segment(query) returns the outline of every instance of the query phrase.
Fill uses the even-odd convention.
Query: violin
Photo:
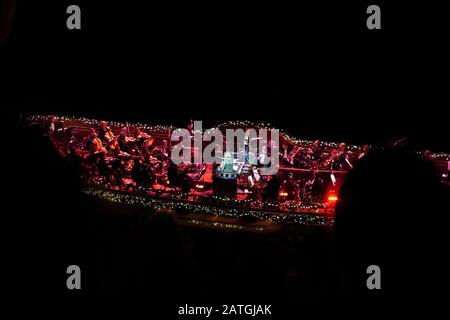
[[[105,147],[103,145],[101,140],[97,137],[96,137],[92,140],[91,149],[94,153],[100,153],[98,152],[107,153],[107,151]]]

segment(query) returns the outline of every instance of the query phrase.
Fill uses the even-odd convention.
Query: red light
[[[334,189],[330,189],[332,190],[329,190],[327,199],[329,203],[334,203],[338,201],[338,197],[335,190]]]
[[[196,187],[198,189],[203,189],[204,187],[205,186],[201,184],[197,184]]]
[[[279,195],[281,197],[287,197],[288,195],[288,193],[286,192],[280,192]]]
[[[336,202],[338,199],[339,198],[335,195],[329,195],[328,200],[330,202]]]

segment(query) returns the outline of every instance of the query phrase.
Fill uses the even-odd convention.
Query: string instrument
[[[150,137],[146,139],[143,143],[143,147],[146,148],[147,148],[153,145],[155,139],[152,137]]]
[[[148,160],[149,164],[152,169],[155,168],[160,165],[163,164],[163,161],[151,156],[149,156]]]
[[[111,129],[108,129],[105,133],[105,138],[109,140],[108,141],[114,138],[114,134]]]
[[[294,164],[294,160],[296,156],[302,149],[301,147],[297,146],[287,155],[286,160],[286,161],[292,165]]]
[[[111,149],[115,149],[118,145],[118,140],[120,137],[120,135],[116,135],[118,136],[114,136],[110,139],[108,141],[106,144],[106,146],[110,146]],[[137,139],[133,137],[130,137],[126,136],[125,139],[125,143],[129,143],[136,142]],[[153,143],[153,140],[150,142]],[[152,139],[154,138],[151,138],[148,140]]]
[[[103,145],[101,140],[97,137],[95,137],[92,141],[91,147],[91,151],[95,153],[100,153],[98,152],[107,153],[107,151],[105,147]]]
[[[151,149],[150,155],[154,157],[159,158],[163,160],[165,160],[169,157],[168,156],[161,148],[157,146],[152,151]]]
[[[322,163],[321,167],[325,169],[331,167],[332,163],[337,159],[339,158],[339,154],[337,153],[331,153],[329,157]]]
[[[115,136],[113,136],[107,139],[109,140],[106,143],[106,147],[108,147],[108,146],[112,149],[114,149],[118,144],[117,140],[119,139],[119,135]]]

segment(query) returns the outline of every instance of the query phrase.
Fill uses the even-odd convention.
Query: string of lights
[[[113,127],[138,127],[144,130],[151,131],[156,131],[169,134],[177,127],[166,125],[151,125],[139,122],[128,122],[108,121],[109,125]],[[94,127],[98,127],[100,123],[100,120],[93,119],[82,117],[66,116],[62,115],[57,117],[58,119],[66,122],[80,122],[86,125]],[[31,115],[24,118],[30,122],[43,122],[48,121],[51,115]]]
[[[214,221],[209,221],[194,219],[193,219],[189,221],[194,225],[211,227],[223,229],[240,230],[248,229],[248,227],[245,227],[241,224],[225,223]],[[259,232],[263,231],[266,229],[263,227],[257,226],[253,228],[251,228],[251,230]]]
[[[247,128],[276,129],[270,123],[262,122],[254,122],[246,120],[236,120],[232,121],[228,121],[218,125],[214,128],[206,129],[205,134],[215,129],[234,128]],[[139,122],[129,122],[109,121],[109,125],[117,127],[124,127],[128,126],[141,128],[142,130],[153,131],[169,134],[178,128],[167,125],[151,125]],[[99,120],[92,119],[84,117],[78,117],[61,115],[57,117],[63,121],[81,122],[90,126],[98,126],[100,122]],[[290,143],[307,146],[311,146],[315,142],[311,140],[300,139],[291,135],[280,128],[280,136]],[[47,122],[51,115],[41,115],[35,114],[25,117],[25,119],[31,122]],[[448,161],[450,158],[450,154],[440,152],[442,153],[431,153],[430,157],[434,160],[444,160]],[[320,143],[326,148],[334,149],[339,147],[339,143],[323,141]],[[363,146],[354,145],[347,145],[347,149],[351,151],[361,151]]]
[[[334,226],[334,217],[330,215],[322,215],[307,213],[286,213],[280,212],[276,213],[268,211],[236,207],[226,207],[214,206],[197,202],[184,201],[175,199],[169,199],[153,198],[147,195],[143,195],[133,194],[122,191],[100,189],[93,187],[88,187],[82,190],[87,195],[91,196],[111,202],[135,206],[149,207],[158,210],[174,210],[177,212],[184,212],[208,214],[211,215],[237,218],[248,217],[252,217],[259,220],[263,220],[275,222],[281,222],[291,224],[314,225],[320,225],[330,227]]]
[[[249,128],[276,129],[270,123],[262,122],[253,122],[246,120],[241,121],[228,121],[218,125],[214,128],[206,129],[205,134],[215,129],[234,128]],[[172,126],[162,125],[151,125],[139,122],[127,122],[109,121],[109,126],[120,127],[124,127],[128,126],[141,128],[142,130],[153,131],[170,134],[174,130],[179,129]],[[81,122],[90,126],[98,126],[101,121],[82,117],[66,116],[62,115],[57,117],[63,121]],[[291,143],[309,146],[313,144],[314,140],[306,140],[293,137],[283,130],[279,130],[281,136],[287,141]],[[25,118],[31,122],[44,122],[49,119],[50,115],[32,115]],[[322,142],[322,145],[326,148],[337,148],[340,143],[332,142]],[[348,150],[356,151],[361,150],[361,147],[356,145],[347,145]]]
[[[276,129],[270,123],[262,122],[253,122],[245,120],[243,121],[239,120],[237,121],[228,121],[221,124],[209,130],[215,129],[234,128],[252,128],[269,129],[267,130]],[[296,144],[307,146],[312,146],[314,142],[313,140],[308,140],[296,138],[285,131],[279,128],[280,136],[282,137],[287,141],[291,143]],[[326,148],[338,148],[339,143],[333,142],[326,142],[322,141],[321,144]],[[353,145],[348,145],[347,148],[352,151],[359,151],[363,148],[361,146]]]
[[[263,209],[269,211],[279,212],[279,211],[295,213],[326,214],[332,213],[332,208],[327,208],[325,204],[307,204],[295,201],[289,202],[284,201],[280,202],[261,201],[253,199],[239,199],[223,197],[216,195],[203,194],[196,196],[196,202],[201,202],[206,205],[219,206],[229,206],[256,209]],[[158,190],[151,190],[151,192],[160,198],[176,200],[185,200],[193,196],[192,194],[175,191],[168,192],[160,189]],[[114,190],[114,187],[102,177],[90,177],[87,182],[87,185],[106,190]],[[143,195],[149,195],[148,189],[139,186],[134,188],[134,192]]]

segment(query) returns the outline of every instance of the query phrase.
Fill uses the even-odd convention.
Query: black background
[[[88,116],[98,118],[184,124],[191,118],[205,120],[206,126],[229,119],[249,119],[269,121],[302,137],[359,143],[383,143],[388,140],[408,136],[415,148],[430,148],[434,151],[448,151],[446,111],[448,103],[448,53],[445,11],[440,2],[376,1],[382,11],[382,30],[367,30],[365,9],[373,2],[320,1],[291,4],[257,3],[177,4],[145,4],[141,1],[19,1],[16,6],[14,23],[10,36],[0,49],[2,87],[0,100],[3,110],[16,116],[20,112],[47,112]],[[45,222],[57,227],[56,211],[42,221],[32,211],[33,201],[43,194],[30,192],[33,196],[23,209],[29,210],[24,217],[33,222],[20,233],[37,226],[30,234],[37,237],[51,228]],[[69,4],[79,4],[82,11],[82,30],[67,30],[65,10]],[[50,265],[52,257],[65,266],[73,256],[53,257],[57,246],[49,237],[50,250],[35,253]],[[67,217],[61,217],[63,224],[72,224],[69,235],[83,229],[86,216],[72,221]],[[22,176],[42,178],[24,159]],[[56,170],[45,185],[56,191],[59,187],[51,184],[52,178],[59,178]],[[40,181],[32,181],[27,190],[38,190]],[[53,266],[43,274],[51,278],[58,266]],[[53,289],[46,277],[35,280]],[[21,265],[20,271],[26,275],[29,259]],[[67,293],[57,277],[55,287]],[[61,198],[56,204],[63,206],[67,199]],[[83,252],[76,251],[74,257],[83,257]],[[72,248],[78,245],[69,241],[68,246]],[[39,208],[46,208],[46,203],[42,202]],[[28,290],[26,284],[18,290]]]
[[[138,1],[127,2],[103,1],[18,2],[11,35],[2,48],[2,77],[5,82],[2,101],[14,105],[15,110],[67,112],[109,119],[142,120],[150,122],[178,122],[183,124],[191,117],[209,122],[232,119],[249,119],[268,120],[303,137],[364,143],[384,143],[387,139],[408,136],[418,148],[430,148],[436,151],[448,150],[444,137],[447,130],[444,119],[448,65],[445,26],[445,10],[438,4],[406,1],[376,2],[382,8],[382,30],[366,29],[366,8],[371,2],[307,2],[295,5],[267,3],[251,4],[144,4]],[[82,12],[82,30],[66,29],[67,4],[79,4]]]

